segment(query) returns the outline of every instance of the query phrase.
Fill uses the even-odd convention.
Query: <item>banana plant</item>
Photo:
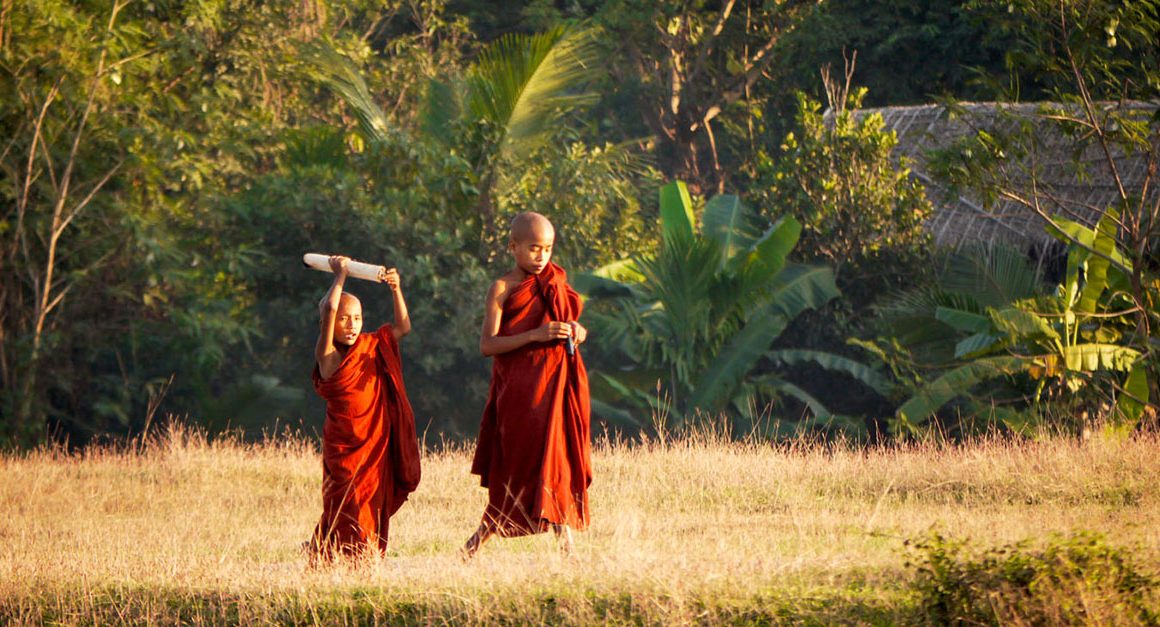
[[[891,385],[873,369],[850,359],[824,352],[773,348],[775,342],[794,318],[804,311],[817,308],[839,296],[831,268],[796,264],[786,260],[798,242],[802,226],[789,215],[770,224],[733,195],[716,195],[706,203],[698,226],[686,184],[678,181],[662,187],[660,197],[662,237],[659,250],[652,255],[617,262],[574,278],[575,285],[591,299],[588,318],[607,348],[620,358],[614,367],[593,370],[593,393],[598,414],[639,423],[631,418],[643,411],[667,411],[679,421],[699,413],[725,413],[752,420],[762,411],[763,402],[784,394],[801,399],[812,411],[815,420],[837,420],[822,401],[780,376],[788,369],[805,362],[847,373],[884,394]]]
[[[1048,230],[1069,245],[1065,278],[1053,293],[1018,297],[1007,302],[982,305],[965,293],[933,303],[933,318],[950,330],[955,341],[950,365],[934,380],[922,386],[898,408],[893,426],[896,431],[915,432],[928,417],[953,399],[967,394],[975,385],[992,379],[1022,375],[1035,384],[1029,403],[1038,404],[1047,385],[1073,393],[1110,381],[1116,397],[1113,421],[1130,427],[1140,420],[1149,401],[1146,347],[1134,345],[1130,331],[1132,312],[1124,296],[1131,266],[1116,244],[1117,212],[1110,208],[1094,229],[1060,218]],[[1024,425],[1007,413],[1006,425],[1018,429]],[[911,334],[916,325],[909,323]]]

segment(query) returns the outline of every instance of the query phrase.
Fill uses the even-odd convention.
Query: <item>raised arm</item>
[[[550,322],[536,329],[509,336],[499,335],[502,313],[502,305],[507,296],[508,284],[502,280],[497,280],[490,288],[485,300],[485,313],[480,342],[481,353],[485,356],[492,356],[512,351],[532,342],[545,342],[568,337],[573,331],[571,324],[564,322]]]
[[[381,273],[380,279],[387,284],[392,290],[394,314],[393,335],[397,341],[411,332],[411,324],[408,311],[402,291],[400,277],[395,267]]]
[[[334,278],[330,288],[319,304],[320,321],[318,338],[316,342],[315,353],[316,359],[322,378],[328,378],[337,368],[341,361],[341,355],[337,350],[334,344],[334,333],[336,317],[342,295],[344,283],[348,274],[348,268],[349,258],[341,256],[330,256],[329,261]]]

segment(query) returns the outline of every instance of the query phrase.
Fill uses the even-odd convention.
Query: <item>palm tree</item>
[[[596,95],[583,89],[601,72],[594,29],[560,26],[540,34],[507,34],[484,48],[464,76],[435,77],[429,82],[419,132],[422,138],[466,156],[472,163],[478,195],[477,212],[484,217],[484,231],[494,230],[494,199],[516,181],[520,166],[549,146],[576,112],[596,100]],[[356,115],[363,136],[373,141],[392,142],[406,133],[392,125],[371,94],[354,63],[329,47],[314,47],[311,52],[313,73],[343,98]]]

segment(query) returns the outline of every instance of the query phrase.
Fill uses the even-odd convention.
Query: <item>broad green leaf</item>
[[[1014,373],[1021,368],[1022,362],[1018,357],[1001,356],[979,359],[950,370],[934,381],[920,388],[917,393],[900,406],[896,413],[904,424],[914,424],[923,420],[955,397],[968,393],[971,388],[979,382]]]
[[[1041,339],[1058,340],[1060,336],[1045,318],[1034,313],[1015,307],[1006,307],[999,309],[988,308],[987,312],[995,329],[1006,334],[1016,341]]]
[[[1128,347],[1112,344],[1085,343],[1064,347],[1062,354],[1066,367],[1074,371],[1091,372],[1104,370],[1129,371],[1140,355],[1139,351]]]
[[[828,267],[799,264],[789,264],[775,278],[773,283],[775,287],[766,301],[770,309],[781,314],[788,320],[792,320],[803,311],[820,307],[830,300],[841,295],[835,282],[832,269]]]
[[[803,226],[792,216],[783,216],[767,229],[751,247],[748,252],[732,257],[729,261],[728,270],[735,275],[744,271],[745,281],[750,288],[763,285],[784,268],[789,253],[797,246]]]
[[[623,282],[639,283],[644,277],[640,270],[639,263],[637,259],[623,259],[609,263],[594,270],[590,273],[596,276]]]
[[[762,383],[781,392],[798,399],[807,405],[813,414],[814,419],[819,420],[827,420],[832,416],[832,412],[821,402],[803,389],[787,381],[781,380],[774,381],[763,381]]]
[[[955,346],[954,358],[958,359],[969,358],[990,352],[998,346],[1006,345],[1002,341],[1002,337],[987,331],[976,333],[958,342]]]
[[[693,405],[705,409],[717,409],[732,397],[732,392],[738,383],[754,366],[792,319],[807,309],[815,309],[840,295],[831,270],[825,267],[801,266],[789,266],[779,275],[780,285],[771,293],[768,304],[747,320],[744,326],[718,354],[702,374],[693,391]]]
[[[1066,244],[1072,245],[1089,254],[1096,250],[1096,244],[1097,234],[1095,230],[1079,223],[1065,218],[1057,217],[1053,218],[1054,224],[1048,224],[1046,228],[1047,232]],[[1113,249],[1109,255],[1113,264],[1125,272],[1131,273],[1133,264],[1117,249]]]
[[[992,406],[987,417],[993,422],[999,422],[1017,434],[1029,434],[1040,421],[1039,417],[1033,409],[1018,410],[1010,407],[996,407]]]
[[[803,349],[783,349],[771,351],[766,355],[770,359],[787,365],[806,364],[815,364],[827,370],[846,373],[883,396],[888,396],[894,388],[893,384],[885,377],[873,368],[854,360],[828,352]]]
[[[763,232],[762,220],[734,194],[720,194],[713,197],[706,203],[702,216],[702,236],[711,237],[721,244],[724,254],[723,260],[728,261],[748,250],[761,236]]]
[[[590,403],[591,411],[593,415],[601,418],[611,423],[638,428],[643,427],[645,423],[637,418],[635,414],[605,402],[597,398],[591,398]]]
[[[1096,313],[1099,299],[1107,287],[1108,271],[1111,264],[1110,257],[1117,252],[1116,239],[1119,213],[1114,209],[1109,208],[1101,218],[1097,226],[1092,246],[1094,253],[1088,257],[1084,285],[1075,309],[1082,313]]]
[[[1121,416],[1133,426],[1140,421],[1145,407],[1149,400],[1149,387],[1147,377],[1147,366],[1141,361],[1133,367],[1123,386],[1123,391],[1118,397],[1117,408]]]
[[[673,181],[660,188],[660,207],[663,237],[666,241],[677,239],[692,239],[694,232],[694,218],[692,201],[684,181]]]
[[[991,319],[987,316],[942,306],[938,306],[935,310],[935,318],[957,330],[973,333],[982,333],[992,330]]]

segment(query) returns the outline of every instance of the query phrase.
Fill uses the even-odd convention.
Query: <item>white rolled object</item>
[[[347,267],[349,276],[367,281],[380,282],[380,273],[385,272],[384,266],[350,260]],[[329,261],[330,255],[313,253],[305,253],[303,257],[303,264],[308,267],[325,272],[331,272]]]

